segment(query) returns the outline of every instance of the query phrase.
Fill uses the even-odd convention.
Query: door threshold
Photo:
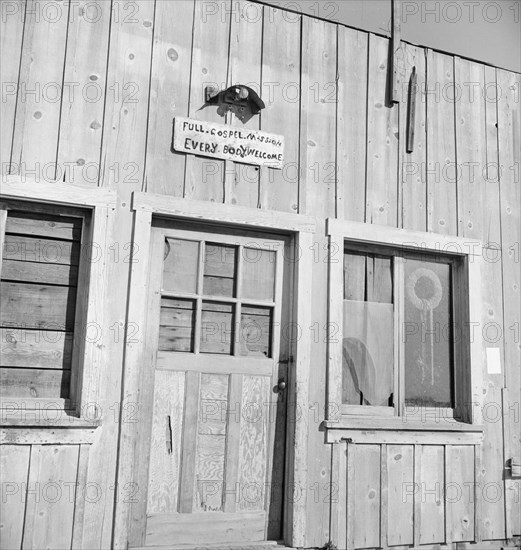
[[[183,545],[161,546],[150,546],[131,548],[128,550],[296,550],[291,547],[285,546],[283,542],[273,541],[264,541],[260,542],[252,542],[232,543],[224,544],[220,543],[216,544]]]

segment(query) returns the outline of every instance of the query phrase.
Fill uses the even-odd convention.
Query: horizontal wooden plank
[[[453,432],[474,432],[483,433],[483,426],[476,424],[469,424],[456,421],[450,418],[436,417],[432,415],[419,420],[410,421],[405,417],[385,417],[377,418],[368,417],[360,418],[343,416],[337,420],[325,421],[325,427],[335,429],[387,430],[406,431],[430,431]]]
[[[177,298],[175,297],[169,298],[171,297],[163,297],[161,300],[161,308],[191,309],[195,308],[194,307],[194,300]]]
[[[9,198],[26,199],[41,202],[93,207],[103,207],[116,208],[117,196],[115,191],[104,187],[88,187],[59,182],[37,182],[33,179],[17,175],[8,175],[3,177],[2,184],[0,191],[0,197]]]
[[[0,375],[1,382],[0,389],[0,394],[4,397],[31,398],[68,398],[70,389],[70,370],[48,370],[21,368],[0,368]]]
[[[191,328],[193,324],[194,311],[193,304],[191,309],[184,308],[166,307],[161,307],[160,316],[160,326],[177,327],[186,327]]]
[[[193,351],[194,337],[194,333],[193,328],[188,327],[160,326],[158,350],[162,351],[185,352]]]
[[[233,305],[228,303],[219,302],[203,301],[202,304],[202,311],[205,312],[224,313],[229,314],[233,313]]]
[[[11,234],[27,235],[74,241],[80,241],[83,221],[83,218],[61,216],[44,213],[28,212],[9,210],[6,225],[6,233]]]
[[[33,329],[37,328],[58,331],[63,330],[72,331],[74,324],[76,292],[75,287],[65,287],[33,284],[0,282],[0,326]]]
[[[96,427],[84,428],[67,428],[63,429],[49,428],[44,429],[36,428],[21,428],[4,428],[0,429],[0,445],[63,445],[92,444],[96,431]]]
[[[235,292],[235,280],[232,278],[222,277],[206,276],[205,274],[203,281],[203,291],[205,295],[214,296],[219,296],[230,297],[234,296]]]
[[[3,258],[7,260],[15,260],[23,262],[34,262],[73,265],[78,265],[79,261],[81,244],[79,242],[59,240],[45,239],[31,236],[9,235],[6,234],[4,243]]]
[[[163,290],[162,293],[163,299],[186,300],[196,300],[199,296],[194,294],[174,293]],[[208,296],[204,294],[200,296],[203,301],[226,303],[234,304],[243,301],[233,297]],[[257,307],[274,307],[276,302],[266,301],[260,301],[252,299],[246,300],[248,306]]]
[[[68,369],[71,365],[73,341],[73,333],[69,332],[47,331],[39,331],[23,329],[0,329],[0,367],[15,367],[57,369]]]
[[[314,233],[316,228],[316,222],[314,218],[309,216],[250,208],[233,205],[220,204],[213,202],[190,200],[149,193],[134,192],[132,205],[134,210],[139,210],[165,214],[173,217],[196,220],[204,219],[210,221],[221,222],[234,225],[258,228],[266,228],[289,232],[296,232],[300,231]]]
[[[274,368],[274,361],[266,358],[243,356],[245,357],[221,356],[217,355],[213,356],[184,353],[162,351],[158,351],[157,358],[156,368],[164,370],[183,371],[191,371],[208,373],[227,374],[245,374],[265,376],[271,376]]]
[[[332,429],[327,431],[326,440],[330,443],[335,443],[344,440],[360,444],[395,444],[400,445],[413,444],[436,445],[480,445],[483,441],[483,435],[478,432],[404,431],[378,430],[338,430]]]
[[[78,278],[78,267],[74,266],[56,263],[42,263],[11,260],[6,260],[2,265],[2,280],[36,283],[60,285],[63,286],[76,286]]]
[[[260,541],[264,539],[266,515],[264,511],[254,511],[256,512],[233,513],[222,513],[218,512],[210,513],[175,514],[152,514],[147,518],[146,541],[147,545],[169,545],[173,541],[177,544],[186,544],[199,545],[210,542],[214,544],[240,542]],[[200,527],[204,524],[204,529]]]
[[[206,243],[205,247],[204,270],[204,275],[207,276],[233,278],[236,270],[237,248],[234,246],[228,246],[211,243]]]
[[[98,428],[101,424],[101,416],[97,416],[94,407],[84,409],[81,416],[77,416],[72,407],[70,400],[66,399],[41,398],[37,399],[2,399],[4,409],[0,409],[0,422],[2,428],[12,428],[63,429],[73,428],[78,429]]]

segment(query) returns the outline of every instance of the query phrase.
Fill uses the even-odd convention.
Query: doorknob
[[[278,391],[282,392],[283,391],[286,389],[286,382],[284,378],[280,378],[277,385]]]

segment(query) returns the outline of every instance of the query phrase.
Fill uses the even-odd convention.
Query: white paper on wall
[[[501,374],[501,364],[500,349],[498,348],[489,347],[486,349],[487,363],[487,370],[488,374]]]

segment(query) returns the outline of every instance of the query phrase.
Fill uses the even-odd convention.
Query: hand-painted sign
[[[242,163],[281,169],[283,164],[284,146],[284,136],[242,128],[196,120],[183,117],[176,117],[174,123],[174,151],[234,161]]]

